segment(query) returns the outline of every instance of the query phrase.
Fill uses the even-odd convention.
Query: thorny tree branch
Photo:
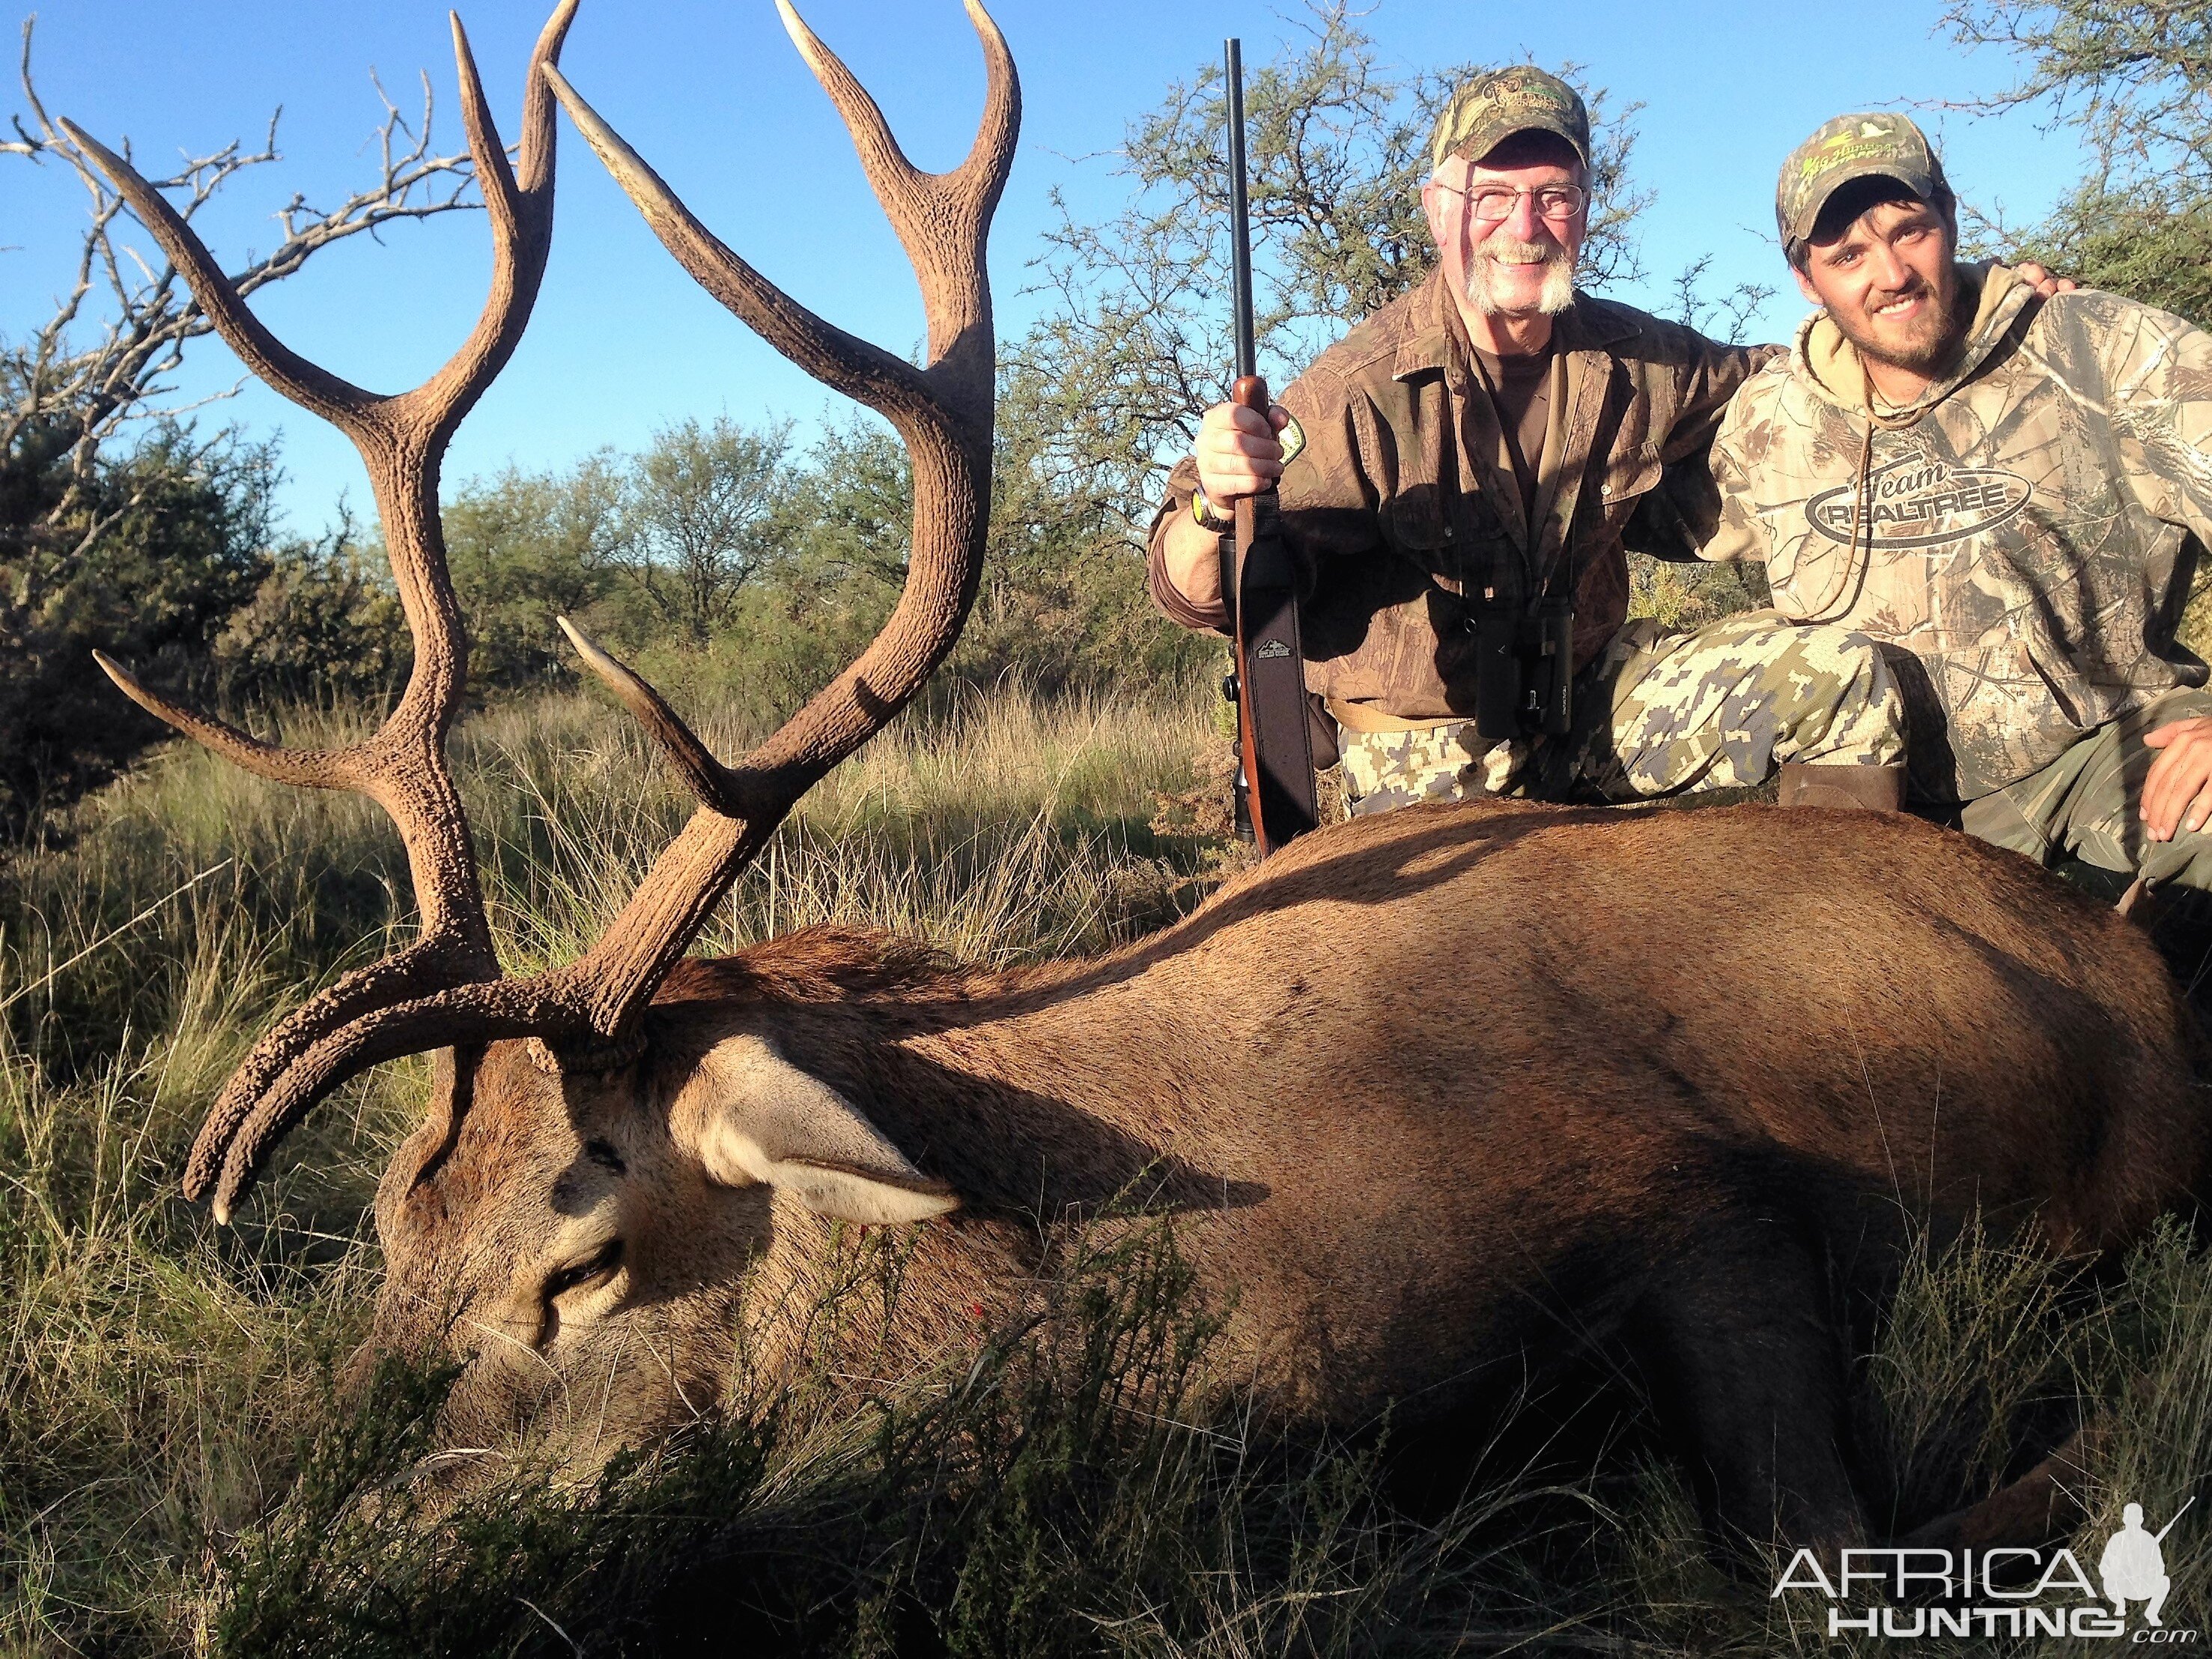
[[[2107,172],[2122,171],[2129,182],[2170,189],[2178,178],[2200,193],[2212,185],[2212,125],[2203,112],[2212,89],[2212,15],[2200,0],[1953,0],[1937,25],[1963,46],[1999,46],[2027,62],[2027,70],[2013,86],[1989,97],[1949,106],[1993,113],[2047,100],[2055,120],[2081,129],[2101,154]]]
[[[1750,325],[1763,305],[1778,291],[1768,283],[1738,283],[1728,294],[1716,297],[1708,293],[1705,281],[1715,257],[1708,252],[1690,262],[1673,280],[1674,319],[1707,337],[1736,344],[1743,343]]]
[[[83,517],[101,447],[131,421],[155,414],[173,417],[200,404],[155,408],[188,342],[210,331],[210,324],[171,264],[151,264],[116,232],[125,205],[88,158],[50,116],[32,76],[34,16],[23,23],[20,76],[26,112],[9,118],[14,137],[0,139],[0,154],[22,156],[36,166],[57,161],[74,173],[88,198],[89,215],[70,286],[50,319],[18,343],[0,337],[0,459],[34,446],[67,472],[68,484],[33,530],[68,524],[81,555],[135,501]],[[378,83],[386,113],[380,131],[381,167],[379,179],[331,209],[319,208],[297,193],[275,215],[283,234],[278,247],[230,276],[242,296],[295,273],[319,250],[392,222],[481,206],[467,198],[475,180],[468,153],[435,154],[431,144],[433,97],[425,75],[421,118],[413,127]],[[248,169],[281,159],[276,143],[279,109],[254,152],[236,140],[209,154],[186,156],[176,172],[155,180],[188,222],[233,179]],[[88,340],[79,326],[89,305],[107,314]]]

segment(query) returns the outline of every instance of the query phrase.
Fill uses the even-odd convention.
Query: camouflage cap
[[[1777,222],[1786,253],[1808,239],[1823,208],[1838,189],[1861,178],[1881,177],[1895,179],[1923,200],[1932,203],[1948,191],[1942,169],[1923,133],[1910,118],[1896,112],[1843,114],[1825,123],[1790,154],[1780,171],[1776,203]]]
[[[1516,65],[1480,75],[1457,89],[1439,118],[1431,142],[1431,171],[1451,155],[1463,153],[1477,161],[1514,133],[1534,130],[1556,134],[1570,143],[1586,167],[1589,157],[1589,121],[1583,99],[1563,81],[1530,65]]]

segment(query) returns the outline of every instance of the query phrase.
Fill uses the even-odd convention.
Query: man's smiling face
[[[1450,157],[1424,187],[1423,204],[1447,278],[1475,311],[1485,316],[1529,317],[1557,314],[1571,302],[1577,258],[1587,230],[1588,206],[1584,169],[1568,143],[1546,132],[1516,134],[1476,162]],[[1485,192],[1502,192],[1511,206],[1496,220],[1481,217],[1473,205]],[[1579,199],[1570,211],[1547,214],[1545,192],[1572,191]]]
[[[1805,264],[1795,273],[1805,297],[1825,307],[1845,337],[1868,358],[1931,379],[1956,352],[1965,328],[1957,311],[1959,288],[1954,261],[1955,237],[1946,214],[1899,186],[1873,180],[1876,199],[1849,218],[1844,217],[1858,202],[1844,202],[1824,214],[1807,245]]]

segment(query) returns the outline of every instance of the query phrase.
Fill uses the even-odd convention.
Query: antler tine
[[[749,816],[737,775],[721,765],[654,688],[561,616],[555,620],[587,667],[613,691],[660,746],[689,788],[702,805],[732,818]]]
[[[185,279],[216,330],[253,374],[292,401],[346,431],[358,441],[379,400],[377,396],[306,360],[276,338],[252,313],[195,232],[156,190],[125,161],[64,117],[58,124],[91,157]]]
[[[890,131],[878,105],[840,58],[821,41],[787,0],[776,0],[777,9],[789,36],[842,117],[872,189],[902,239],[924,198],[928,176],[913,166]]]
[[[786,29],[846,124],[866,177],[908,256],[928,304],[928,356],[933,368],[947,365],[939,379],[973,380],[974,364],[953,359],[962,340],[976,337],[978,323],[988,349],[981,355],[986,382],[992,368],[988,341],[989,303],[981,258],[983,235],[1010,170],[1019,118],[1018,80],[1002,34],[977,0],[963,1],[983,48],[987,68],[986,108],[969,155],[957,170],[938,175],[914,167],[891,133],[878,106],[839,58],[812,31],[787,0],[775,0]]]
[[[511,356],[533,305],[550,249],[556,129],[554,103],[538,73],[557,57],[579,0],[561,0],[534,46],[525,88],[520,176],[509,169],[459,18],[452,19],[465,121],[494,234],[491,291],[471,337],[436,374],[410,392],[380,398],[330,376],[286,350],[252,317],[191,231],[141,179],[126,193],[247,364],[304,405],[328,416],[353,438],[370,475],[397,587],[415,644],[414,666],[399,703],[373,737],[337,750],[291,752],[166,702],[103,659],[121,690],[158,717],[258,775],[283,781],[353,788],[374,798],[393,820],[407,852],[422,930],[415,943],[383,961],[349,975],[269,1030],[234,1075],[204,1124],[185,1175],[186,1195],[198,1197],[219,1178],[234,1195],[281,1133],[330,1088],[374,1060],[349,1058],[373,1036],[414,1028],[385,1017],[386,1008],[418,1006],[457,987],[497,980],[499,971],[465,815],[443,750],[465,683],[466,645],[447,566],[436,501],[440,459],[459,420]],[[343,395],[301,396],[326,380]]]
[[[113,659],[97,648],[92,653],[97,664],[124,694],[144,710],[244,769],[273,781],[312,787],[338,788],[356,787],[351,750],[294,750],[263,742],[221,720],[203,716],[172,703],[147,689]]]
[[[841,392],[880,409],[910,404],[924,397],[920,371],[892,355],[835,326],[785,294],[708,230],[659,176],[552,65],[543,74],[574,125],[673,257],[699,283],[783,355]]]
[[[963,0],[985,51],[987,70],[986,105],[976,140],[961,167],[947,173],[929,173],[914,167],[892,134],[879,106],[838,56],[823,42],[787,0],[775,0],[787,33],[842,117],[872,189],[903,240],[915,232],[926,242],[931,234],[920,222],[933,208],[955,204],[976,218],[988,218],[1010,167],[1019,112],[1018,80],[1002,34],[977,0]]]
[[[983,46],[987,69],[986,103],[976,137],[958,173],[973,180],[980,210],[987,217],[995,204],[1012,167],[1020,118],[1018,76],[1003,33],[978,0],[963,0],[964,9]]]
[[[510,166],[487,101],[464,23],[458,11],[447,14],[453,38],[464,126],[489,213],[503,226],[496,234],[501,239],[513,236],[522,210],[515,175]],[[526,76],[526,95],[538,79],[535,51],[529,72]],[[568,20],[558,12],[548,26],[565,30]]]
[[[464,26],[457,12],[450,15],[465,127],[493,231],[494,259],[489,293],[472,334],[430,380],[393,400],[394,413],[422,422],[434,454],[513,354],[533,304],[550,252],[555,162],[555,105],[539,71],[556,60],[580,0],[562,0],[535,45],[526,78],[519,173],[511,169],[488,106]]]

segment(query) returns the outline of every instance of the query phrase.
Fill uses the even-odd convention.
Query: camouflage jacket
[[[2176,316],[2087,289],[2040,302],[2002,266],[1960,268],[1976,312],[1960,368],[1875,429],[1857,550],[1850,546],[1867,415],[1863,368],[1825,312],[1808,320],[1793,357],[1765,368],[1729,410],[1714,456],[1723,498],[1722,526],[1705,557],[1765,559],[1777,606],[1793,619],[1842,623],[1884,642],[1907,696],[1913,792],[1929,801],[1972,800],[2041,769],[2081,737],[2174,687],[2204,684],[2207,666],[2174,641],[2191,573],[2212,521],[2212,339]]]
[[[1729,347],[1626,307],[1581,295],[1555,322],[1552,418],[1536,502],[1537,546],[1530,550],[1517,483],[1494,463],[1501,445],[1495,408],[1474,369],[1462,320],[1439,275],[1358,325],[1280,393],[1305,439],[1280,481],[1283,531],[1308,575],[1301,621],[1310,690],[1406,720],[1443,720],[1473,711],[1474,644],[1462,594],[1492,586],[1504,601],[1528,599],[1565,559],[1574,572],[1577,666],[1588,661],[1626,620],[1629,587],[1624,547],[1689,559],[1716,525],[1719,498],[1706,459],[1725,404],[1772,349]],[[1188,511],[1197,475],[1188,456],[1176,469],[1152,535],[1152,590],[1162,611],[1185,627],[1224,629],[1225,613],[1194,608],[1165,581],[1161,553],[1170,515]]]

